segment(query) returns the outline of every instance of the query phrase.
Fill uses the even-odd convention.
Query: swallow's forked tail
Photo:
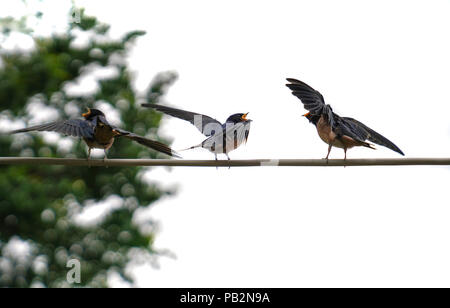
[[[377,149],[374,144],[373,144],[366,142],[362,145],[369,148],[375,150]]]
[[[190,150],[195,148],[200,147],[203,145],[201,144],[193,146],[191,146],[191,147],[179,150],[176,151],[180,152]]]
[[[167,145],[160,142],[143,137],[135,134],[128,131],[117,128],[114,128],[113,131],[114,132],[116,136],[122,136],[126,138],[128,138],[140,144],[150,148],[157,151],[176,158],[183,158],[177,152],[173,150],[168,146]]]

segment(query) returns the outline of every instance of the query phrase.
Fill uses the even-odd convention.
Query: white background
[[[175,70],[180,76],[166,97],[166,103],[176,107],[203,113],[224,121],[231,113],[248,112],[253,121],[248,144],[229,154],[232,159],[261,158],[323,158],[328,148],[318,137],[314,127],[300,116],[305,112],[300,102],[285,86],[285,77],[301,79],[321,92],[337,114],[356,118],[387,137],[402,149],[408,157],[448,157],[450,153],[450,3],[445,1],[148,1],[76,1],[87,12],[112,25],[112,36],[136,29],[147,30],[147,35],[138,39],[129,60],[136,77],[136,89],[143,90],[158,71]],[[363,167],[311,168],[266,167],[262,168],[173,168],[170,172],[162,168],[153,169],[146,177],[169,187],[178,186],[177,196],[161,199],[146,214],[160,221],[161,228],[156,239],[155,247],[172,250],[177,259],[161,258],[159,270],[148,266],[132,267],[138,286],[165,287],[413,287],[450,286],[450,217],[449,186],[450,171],[448,167]],[[204,137],[188,122],[167,118],[163,127],[164,135],[174,138],[173,148],[180,149],[199,143]],[[348,158],[400,157],[397,153],[379,146],[376,151],[365,148],[348,150]],[[201,149],[183,153],[185,158],[213,159],[213,154]],[[343,150],[333,148],[330,158],[343,158]]]

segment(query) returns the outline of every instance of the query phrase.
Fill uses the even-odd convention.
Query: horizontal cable
[[[0,157],[0,165],[52,165],[105,167],[148,166],[163,166],[200,167],[243,167],[266,166],[402,166],[425,165],[450,165],[450,158],[391,158],[369,159],[348,159],[344,161],[343,159],[331,159],[327,161],[324,159],[260,159],[238,160],[188,160],[166,159],[106,159],[105,161],[101,159],[93,159],[89,160],[85,159],[53,158],[23,157]]]

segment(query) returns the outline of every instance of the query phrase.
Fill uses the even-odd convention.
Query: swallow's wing
[[[155,104],[143,104],[141,106],[155,109],[159,111],[167,114],[187,121],[194,125],[196,128],[206,136],[210,136],[216,134],[216,127],[222,127],[222,124],[218,121],[208,116],[202,114],[186,111],[179,109],[169,107]]]
[[[247,121],[245,122],[241,122],[236,125],[236,129],[234,135],[235,135],[235,139],[238,144],[239,145],[244,142],[246,143],[248,139],[249,134],[250,126],[251,121]]]
[[[362,123],[352,118],[346,117],[340,117],[338,126],[342,129],[342,133],[353,138],[357,140],[363,141],[368,140],[375,143],[386,147],[404,156],[404,154],[396,145],[386,138],[380,134],[368,127]]]
[[[10,134],[14,134],[19,133],[35,131],[45,131],[56,132],[67,135],[76,137],[93,138],[94,132],[94,128],[93,124],[87,121],[80,119],[70,119],[68,120],[55,122],[39,125],[34,126],[22,129],[11,131]]]
[[[330,125],[334,126],[334,115],[330,106],[326,104],[323,97],[321,93],[317,91],[305,83],[296,79],[288,78],[287,81],[291,83],[285,85],[292,91],[293,95],[297,97],[303,102],[304,108],[308,110],[311,114],[316,116],[325,115],[329,121]]]
[[[182,158],[178,153],[166,145],[160,142],[156,141],[140,136],[128,131],[118,128],[113,128],[113,130],[117,135],[118,136],[122,136],[126,138],[130,139],[140,144],[150,148],[157,151],[168,155],[174,157],[178,158]]]

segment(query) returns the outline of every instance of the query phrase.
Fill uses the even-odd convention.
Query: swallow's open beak
[[[91,114],[91,109],[90,108],[86,108],[89,110],[87,112],[82,114],[83,117],[86,118]]]
[[[310,116],[310,112],[307,113],[302,116],[306,117]]]
[[[248,113],[244,113],[246,114],[242,115],[241,120],[246,121],[248,121],[247,117]]]

